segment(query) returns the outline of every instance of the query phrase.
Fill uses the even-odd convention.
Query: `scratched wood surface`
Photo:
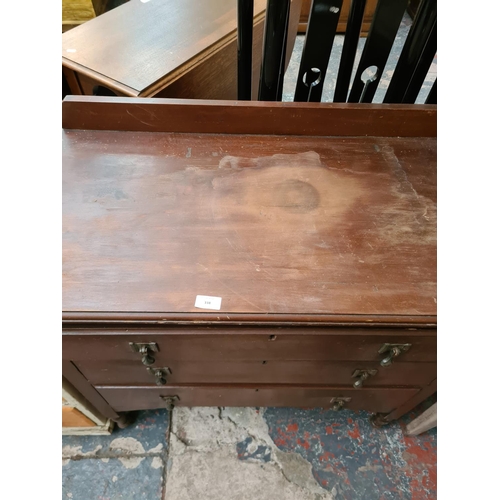
[[[144,3],[139,0],[132,0],[102,15],[85,24],[65,33],[62,38],[62,48],[63,64],[77,71],[85,72],[99,81],[104,77],[111,86],[113,81],[142,94],[151,86],[158,82],[167,75],[171,75],[177,71],[187,71],[190,61],[194,62],[217,44],[222,46],[235,38],[237,25],[236,2],[229,2],[222,0],[199,1],[195,0],[156,0]],[[254,14],[263,17],[265,13],[266,0],[254,0]]]
[[[63,311],[173,312],[178,313],[204,312],[194,307],[196,294],[222,297],[221,313],[247,313],[391,315],[436,315],[436,138],[254,136],[73,130],[64,130],[63,135]]]
[[[109,130],[191,133],[277,135],[332,136],[434,137],[437,133],[436,105],[324,103],[278,102],[212,100],[106,97],[88,96],[66,96],[63,102],[62,117],[63,129]]]

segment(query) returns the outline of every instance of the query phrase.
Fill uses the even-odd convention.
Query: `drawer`
[[[412,343],[411,348],[397,359],[406,362],[436,362],[436,341],[435,330],[420,331],[396,329],[391,330],[306,328],[259,328],[235,327],[215,329],[203,328],[130,331],[109,331],[96,333],[66,332],[63,336],[63,359],[78,361],[88,360],[99,361],[140,361],[140,354],[132,350],[129,343],[156,343],[159,351],[154,354],[156,364],[167,366],[174,361],[246,361],[299,360],[379,361],[384,357],[377,352],[384,343]]]
[[[356,379],[352,377],[355,370],[377,370],[374,374],[363,382],[363,387],[390,386],[407,386],[420,387],[426,385],[436,378],[436,363],[408,363],[402,362],[383,367],[376,362],[308,361],[282,361],[278,360],[248,361],[222,361],[214,363],[205,361],[197,362],[173,360],[165,365],[170,371],[165,378],[167,384],[192,384],[209,383],[216,384],[233,383],[292,384],[337,385],[351,387]],[[94,385],[156,385],[156,378],[139,360],[129,361],[108,362],[96,361],[73,361],[81,373]],[[156,362],[155,367],[164,368]]]
[[[175,406],[230,406],[241,407],[245,406],[266,407],[286,406],[293,407],[315,407],[332,408],[332,397],[351,397],[350,401],[345,404],[345,408],[374,412],[387,413],[400,406],[417,393],[419,389],[406,388],[374,389],[362,389],[358,390],[333,387],[270,386],[248,385],[241,387],[218,385],[220,386],[170,386],[160,387],[100,387],[96,388],[107,402],[117,411],[127,411],[145,409],[152,409],[165,407],[165,403],[161,396],[178,396],[179,400],[175,402]]]

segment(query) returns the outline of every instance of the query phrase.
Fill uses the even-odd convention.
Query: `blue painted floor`
[[[162,500],[197,497],[192,491],[203,491],[225,469],[236,481],[240,470],[236,462],[283,467],[284,454],[297,458],[310,469],[311,480],[324,495],[309,491],[303,476],[304,472],[297,471],[297,481],[294,469],[286,475],[298,492],[282,498],[334,498],[346,500],[398,499],[419,500],[436,498],[437,454],[437,430],[433,429],[419,436],[409,437],[402,432],[404,425],[434,402],[436,398],[430,398],[402,419],[380,429],[374,428],[369,421],[369,413],[363,412],[289,408],[242,409],[255,416],[238,421],[233,417],[221,418],[221,409],[174,409],[172,418],[177,420],[175,440],[182,439],[182,451],[169,449],[169,412],[161,410],[139,412],[136,421],[125,430],[115,429],[111,436],[63,436],[62,498],[77,500],[145,499]],[[238,498],[275,499],[277,494],[273,486],[274,476],[264,470],[261,481],[269,480],[268,494],[260,492],[256,497],[250,485],[248,495],[239,493]],[[204,498],[230,498],[230,486],[222,483],[215,493],[211,490]],[[195,457],[198,462],[204,453],[206,459],[184,473],[186,457]],[[226,449],[233,466],[214,458],[221,449]],[[176,461],[183,460],[180,467],[171,467]],[[263,439],[262,430],[268,433],[268,439]],[[175,412],[182,412],[178,418]]]
[[[298,453],[312,464],[313,476],[321,486],[330,491],[335,490],[339,497],[346,500],[399,499],[423,500],[436,498],[437,448],[437,429],[433,429],[419,436],[413,437],[405,436],[402,432],[404,425],[434,403],[435,399],[431,398],[403,418],[382,429],[374,428],[369,421],[369,413],[348,411],[336,412],[331,410],[311,409],[307,410],[280,408],[266,409],[265,416],[271,437],[281,450]]]
[[[165,410],[150,411],[138,412],[135,422],[126,429],[116,429],[110,436],[63,436],[62,441],[62,498],[76,500],[137,499],[162,500],[163,482],[167,452],[169,413]]]

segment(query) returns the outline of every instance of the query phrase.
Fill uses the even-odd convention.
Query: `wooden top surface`
[[[139,95],[164,77],[187,65],[194,57],[201,57],[204,52],[215,44],[223,44],[236,36],[237,21],[235,1],[219,0],[152,0],[144,3],[140,0],[131,1],[63,34],[62,39],[62,50],[63,64],[114,87],[113,82],[128,95]],[[255,0],[254,7],[255,14],[264,14],[267,0]]]
[[[238,135],[65,129],[63,133],[63,312],[172,313],[181,318],[197,312],[219,317],[224,314],[360,316],[436,316],[436,137],[331,137]],[[223,298],[220,311],[204,311],[194,307],[197,294]]]

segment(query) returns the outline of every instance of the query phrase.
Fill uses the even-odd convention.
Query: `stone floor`
[[[435,402],[433,397],[400,420],[380,429],[372,427],[365,412],[288,408],[174,408],[173,412],[159,410],[138,412],[135,422],[125,430],[115,429],[111,436],[63,436],[62,500],[128,500],[137,499],[160,500],[276,500],[319,500],[334,499],[357,500],[389,499],[420,500],[436,498],[436,428],[416,437],[405,436],[403,430],[405,423]]]
[[[435,429],[417,437],[407,437],[402,433],[403,425],[434,402],[432,398],[401,420],[381,429],[372,428],[366,412],[286,408],[175,408],[171,414],[165,410],[139,412],[135,424],[124,430],[116,429],[111,436],[63,436],[62,498],[77,500],[147,499],[152,500],[276,500],[313,500],[334,499],[357,500],[390,499],[427,500],[436,498],[436,472],[437,434]],[[381,102],[411,22],[406,15],[373,102]],[[283,100],[292,101],[304,37],[299,35],[285,78]],[[323,93],[323,101],[332,101],[343,36],[336,36]],[[437,61],[435,58],[417,102],[423,103],[436,76]],[[357,59],[364,44],[361,38]]]

